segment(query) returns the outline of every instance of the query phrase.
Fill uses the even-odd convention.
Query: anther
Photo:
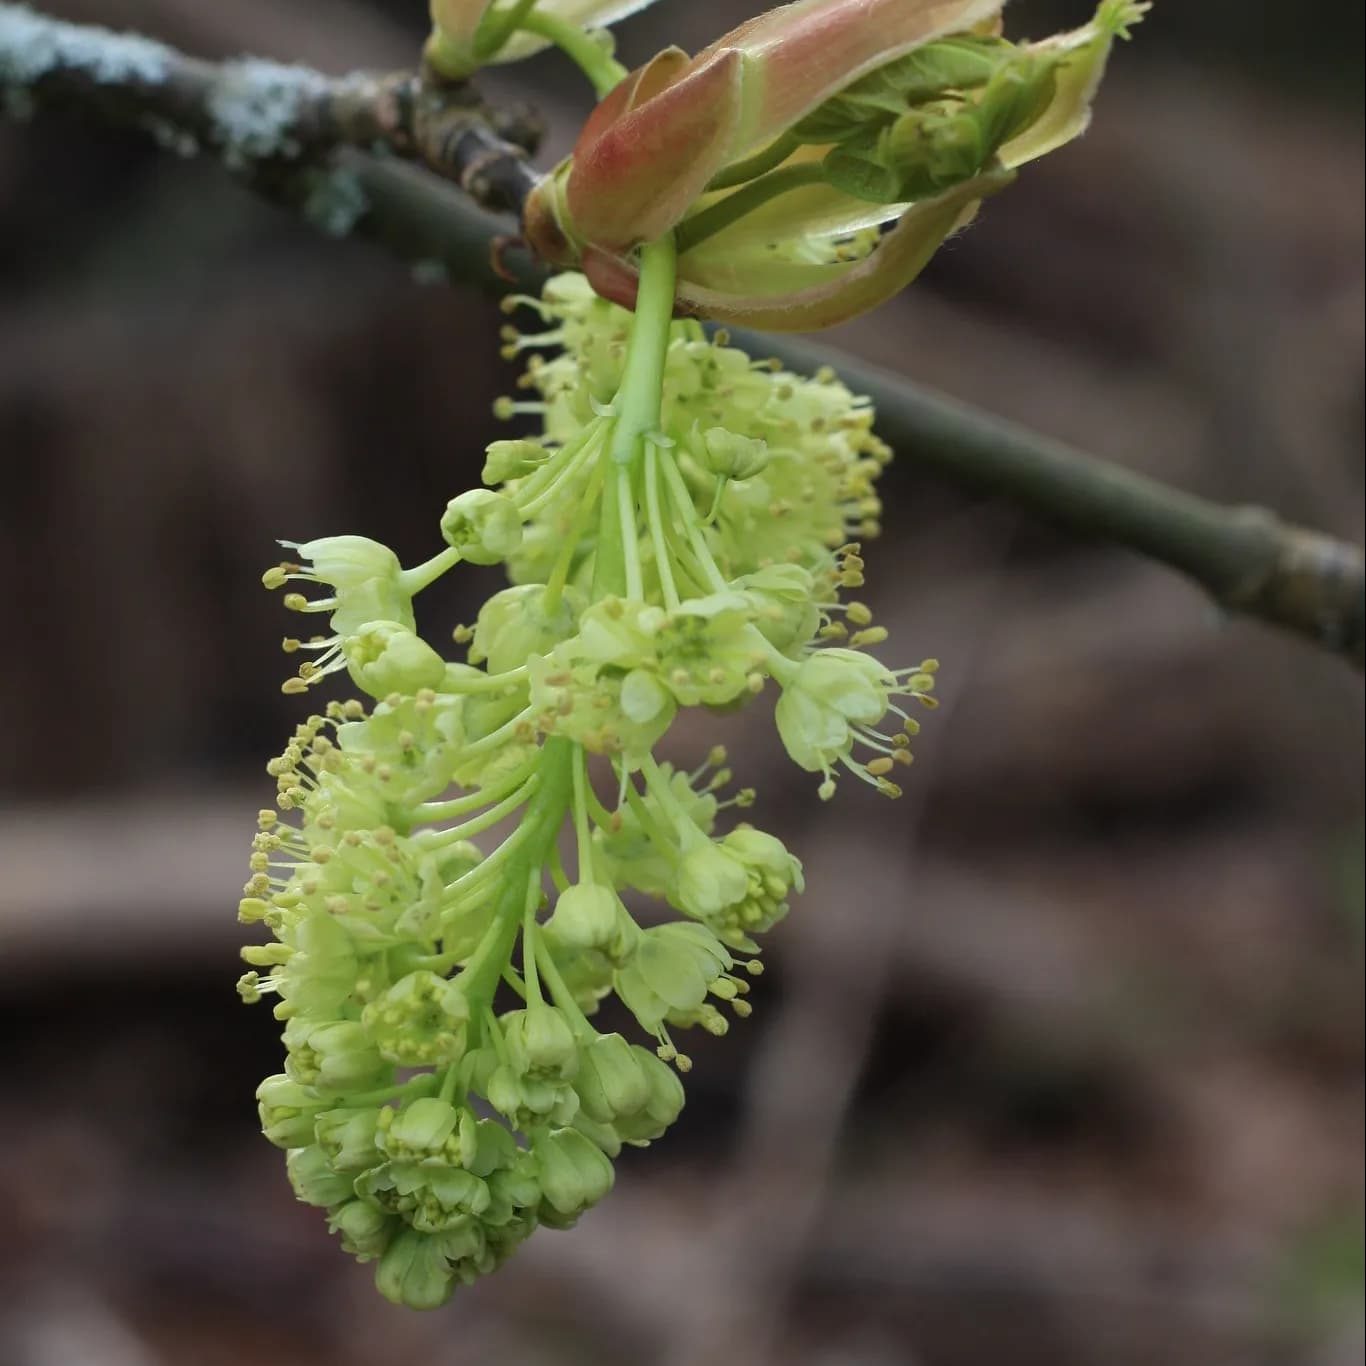
[[[860,648],[885,642],[889,634],[886,628],[881,626],[869,627],[854,634],[849,642],[853,648]]]

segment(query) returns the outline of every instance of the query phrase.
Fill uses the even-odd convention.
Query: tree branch
[[[260,193],[301,213],[327,232],[360,232],[420,266],[486,286],[495,285],[495,268],[486,248],[504,225],[486,210],[517,214],[536,177],[522,157],[538,141],[539,127],[527,111],[500,112],[485,105],[470,84],[443,85],[427,73],[329,79],[312,70],[250,59],[214,65],[150,40],[51,20],[14,4],[0,3],[0,110],[23,118],[39,107],[69,107],[142,130],[182,155],[212,152]],[[1085,537],[1108,540],[1176,569],[1203,587],[1222,608],[1283,627],[1362,666],[1366,627],[1366,570],[1360,548],[1318,532],[1290,525],[1263,508],[1222,506],[1090,456],[811,342],[766,336],[744,338],[747,349],[776,356],[795,370],[835,366],[854,389],[873,398],[886,439],[950,481],[998,496]],[[436,176],[394,162],[416,161]]]
[[[1288,630],[1362,667],[1366,622],[1366,569],[1361,548],[1323,533],[1283,522],[1275,513],[1257,506],[1227,506],[1192,494],[1075,449],[1013,423],[907,382],[904,378],[810,341],[766,336],[745,337],[741,344],[775,356],[796,371],[832,366],[853,390],[869,395],[877,409],[879,433],[912,460],[955,483],[996,496],[1087,539],[1110,541],[1178,570],[1200,585],[1224,611],[1255,617]]]
[[[311,69],[252,58],[216,63],[197,59],[149,38],[55,20],[20,5],[0,3],[0,109],[22,119],[40,108],[68,108],[96,115],[103,123],[138,128],[180,155],[216,154],[230,170],[264,186],[276,198],[293,175],[322,198],[321,173],[335,152],[347,147],[417,162],[456,184],[484,208],[517,214],[536,177],[523,158],[539,143],[541,128],[529,109],[499,110],[487,106],[471,83],[443,83],[433,73],[355,74],[332,80]]]

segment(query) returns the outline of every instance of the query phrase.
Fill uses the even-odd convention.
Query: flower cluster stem
[[[618,419],[610,447],[612,460],[619,464],[634,464],[643,435],[659,426],[665,369],[676,284],[676,247],[672,234],[667,234],[642,248],[636,305],[623,377],[616,401]]]
[[[539,771],[539,784],[523,818],[521,829],[527,833],[509,867],[504,871],[492,929],[461,976],[462,986],[471,1001],[490,1000],[522,925],[529,881],[548,861],[570,805],[576,745],[562,738],[552,736],[544,743]]]
[[[619,83],[627,71],[592,36],[579,26],[545,11],[534,9],[520,20],[518,27],[548,40],[560,49],[587,76],[599,100]]]
[[[659,488],[659,462],[672,458],[654,443],[648,442],[645,453],[645,487],[648,525],[654,550],[656,567],[666,607],[672,610],[679,606],[680,598],[673,574],[670,555],[666,539],[666,528],[663,518]]]
[[[614,404],[616,420],[604,459],[621,473],[606,481],[601,508],[599,541],[593,587],[594,596],[630,593],[633,575],[627,553],[634,547],[634,501],[628,477],[641,449],[645,434],[659,427],[676,281],[676,249],[671,235],[666,235],[642,248],[637,300],[622,379]]]
[[[755,179],[711,206],[683,220],[676,230],[678,252],[686,252],[779,195],[807,186],[824,182],[827,174],[820,162],[810,161],[780,167]]]
[[[694,502],[675,461],[664,461],[663,471],[669,493],[677,514],[677,525],[682,527],[699,570],[714,591],[725,591],[728,585],[707,545],[699,524]]]
[[[486,13],[475,39],[475,54],[482,63],[494,56],[512,34],[522,26],[538,0],[514,0],[511,5],[501,10],[495,8]]]
[[[761,175],[778,167],[801,146],[800,140],[793,134],[787,132],[751,156],[731,165],[713,177],[706,187],[708,192],[731,188],[755,179]]]
[[[575,557],[591,517],[601,498],[604,479],[603,465],[600,460],[590,479],[568,528],[553,570],[546,583],[544,598],[544,611],[548,614],[556,611],[562,598]]]

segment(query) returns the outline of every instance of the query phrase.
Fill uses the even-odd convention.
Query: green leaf
[[[902,178],[883,159],[879,138],[865,135],[857,141],[835,147],[821,162],[828,180],[835,188],[860,200],[878,204],[892,204],[902,200],[901,188]]]
[[[1017,49],[1002,39],[958,36],[925,45],[873,71],[828,100],[796,125],[793,133],[805,144],[843,143],[886,125],[915,105],[986,85],[996,71],[1013,57]]]

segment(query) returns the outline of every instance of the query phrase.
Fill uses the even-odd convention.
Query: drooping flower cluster
[[[827,372],[801,378],[672,316],[687,299],[687,223],[735,200],[714,227],[763,213],[766,194],[744,196],[796,148],[821,145],[826,188],[886,207],[887,196],[950,195],[944,232],[1002,168],[1000,152],[1024,135],[1057,143],[1075,134],[1112,39],[1144,6],[1107,0],[1089,29],[1022,54],[993,35],[999,0],[907,0],[895,35],[874,32],[882,0],[803,0],[741,29],[691,63],[676,51],[621,82],[590,121],[575,159],[547,189],[551,208],[606,213],[594,277],[560,274],[537,297],[510,301],[537,322],[504,330],[505,356],[528,355],[518,397],[499,401],[500,416],[534,419],[534,432],[487,447],[482,486],[455,496],[438,519],[444,549],[409,569],[387,547],[357,535],[285,543],[291,557],[263,575],[292,611],[327,618],[327,629],[285,638],[285,653],[302,660],[283,690],[300,695],[343,672],[368,700],[328,701],[272,762],[277,804],[260,814],[239,918],[272,934],[245,951],[244,999],[275,998],[287,1060],[257,1091],[264,1134],[286,1151],[290,1180],[394,1301],[426,1309],[504,1261],[537,1226],[567,1227],[609,1191],[620,1148],[659,1138],[683,1108],[681,1031],[727,1032],[729,1015],[745,1018],[762,936],[802,889],[802,866],[778,838],[728,813],[753,807],[717,748],[689,772],[658,753],[680,710],[752,707],[768,691],[781,744],[827,799],[846,773],[891,797],[918,725],[910,709],[934,706],[935,660],[892,670],[867,651],[887,639],[866,605],[843,595],[863,585],[862,541],[880,529],[876,481],[890,453],[873,432],[872,408]],[[429,62],[452,77],[541,38],[560,44],[607,90],[621,70],[566,18],[627,13],[632,3],[436,0]],[[464,658],[448,659],[447,630],[420,631],[414,599],[459,562],[505,566],[510,582],[453,634]],[[657,209],[641,148],[674,151],[675,118],[726,118],[696,185],[673,194],[648,232],[631,215]],[[836,285],[845,265],[890,250],[866,212],[814,266]],[[668,94],[718,70],[739,84],[713,109]],[[611,996],[650,1046],[598,1024]],[[583,188],[610,169],[612,144],[629,183]],[[765,281],[793,277],[788,242]],[[630,290],[605,288],[607,250]],[[732,165],[764,130],[780,142]],[[623,142],[612,130],[662,99]]]
[[[658,1138],[683,1105],[677,1030],[726,1031],[725,1009],[744,1016],[759,936],[781,918],[802,882],[800,865],[779,840],[745,822],[718,830],[724,811],[752,805],[752,791],[720,799],[731,778],[720,750],[689,774],[653,754],[680,708],[739,705],[776,681],[778,733],[798,765],[820,775],[827,795],[842,768],[888,792],[915,728],[898,701],[930,702],[934,663],[895,673],[863,651],[883,635],[864,606],[837,597],[862,581],[862,562],[849,536],[876,530],[874,480],[888,453],[871,433],[871,410],[828,374],[809,381],[754,361],[686,321],[669,330],[664,414],[604,531],[611,440],[629,316],[565,275],[530,302],[550,330],[509,340],[509,348],[556,343],[554,359],[535,354],[524,376],[541,435],[489,447],[485,488],[453,498],[440,522],[448,549],[408,571],[381,545],[350,535],[290,546],[298,558],[266,572],[291,609],[330,617],[330,633],[284,646],[309,656],[285,690],[300,693],[343,669],[372,701],[333,702],[303,723],[277,761],[278,810],[262,812],[240,918],[269,927],[274,942],[247,949],[243,996],[277,995],[287,1067],[259,1090],[264,1132],[284,1148],[299,1198],[323,1207],[348,1250],[376,1263],[381,1291],[412,1306],[441,1303],[455,1286],[495,1267],[540,1223],[563,1228],[609,1190],[619,1147]],[[467,657],[451,662],[417,632],[413,596],[457,561],[502,561],[514,577],[458,635]],[[615,992],[655,1049],[594,1027],[598,1002]],[[608,556],[622,563],[621,592],[600,588]],[[562,825],[573,833],[572,876],[557,849]],[[650,898],[674,914],[632,912],[624,899]],[[487,855],[474,838],[518,822]]]

